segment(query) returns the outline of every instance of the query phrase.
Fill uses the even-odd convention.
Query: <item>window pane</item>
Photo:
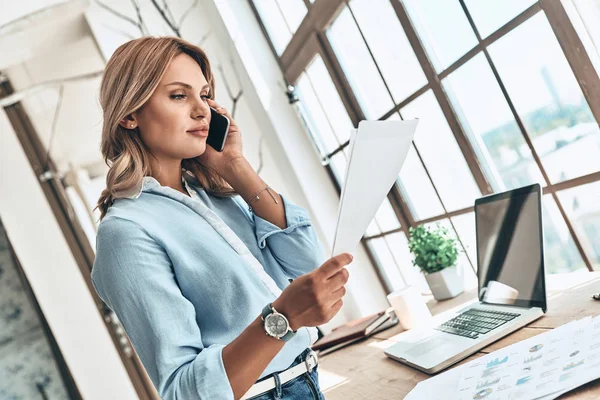
[[[575,271],[578,270],[586,270],[586,267],[574,243],[573,239],[559,210],[551,195],[545,195],[543,198],[543,216],[545,248],[545,259],[546,271],[550,274]]]
[[[350,6],[370,48],[396,103],[400,102],[427,83],[426,78],[389,0],[351,0]]]
[[[292,36],[286,22],[277,5],[275,0],[253,0],[261,20],[278,55],[282,54],[290,40]]]
[[[349,146],[346,146],[342,151],[337,153],[331,157],[331,163],[333,170],[335,176],[340,186],[343,187],[343,183],[345,179],[346,170],[347,168],[347,164],[348,150]]]
[[[502,0],[501,2],[476,0],[465,0],[468,9],[474,21],[478,31],[482,38],[485,38],[508,22],[537,1],[535,0]]]
[[[404,164],[399,175],[400,181],[400,188],[406,199],[410,208],[416,219],[420,220],[439,215],[444,213],[443,208],[413,146],[411,146]]]
[[[388,199],[386,198],[378,210],[375,218],[380,227],[384,232],[400,228],[400,224],[392,207]]]
[[[552,183],[574,178],[600,170],[600,130],[593,116],[555,36],[544,14],[539,13],[498,41],[490,46],[490,53],[511,98],[533,142]]]
[[[338,140],[338,143],[342,144],[349,140],[351,130],[353,129],[353,125],[348,115],[343,103],[322,59],[318,54],[307,69],[307,73],[315,91],[326,114],[332,125],[335,134]]]
[[[402,0],[418,33],[426,48],[429,56],[437,70],[441,71],[445,69],[477,44],[477,40],[458,1],[438,0]]]
[[[470,171],[462,153],[432,92],[428,91],[400,111],[404,118],[420,118],[414,141],[418,149],[447,210],[450,211],[466,207],[473,206],[475,198],[479,197],[481,193]]]
[[[394,104],[380,76],[348,8],[346,6],[327,32],[329,38],[342,67],[367,119],[377,119],[392,108]]]
[[[353,126],[333,83],[320,56],[316,57],[299,79],[297,84],[298,94],[301,101],[301,108],[305,114],[305,118],[314,135],[318,141],[318,145],[328,154],[332,152],[349,139],[350,133]]]
[[[600,203],[598,200],[600,197],[600,182],[595,182],[586,185],[558,192],[559,198],[574,228],[581,243],[592,263],[595,270],[600,269]]]
[[[304,18],[307,13],[307,9],[305,4],[304,4],[303,0],[277,0],[277,2],[290,31],[291,34],[295,33],[298,27]]]
[[[402,232],[398,232],[390,235],[386,235],[385,238],[390,247],[393,256],[397,264],[401,274],[405,279],[406,283],[414,286],[422,293],[429,293],[430,291],[424,276],[417,267],[412,264],[413,257],[409,250],[406,235]]]
[[[444,210],[439,200],[423,166],[417,154],[413,144],[410,148],[399,175],[399,186],[412,213],[415,219],[419,220],[443,214]],[[389,120],[400,120],[398,113],[394,113]]]
[[[465,291],[466,290],[477,287],[477,277],[471,264],[469,259],[466,255],[464,250],[459,241],[458,246],[458,250],[457,265],[460,269],[463,275],[465,287]],[[427,227],[436,227],[438,223],[442,227],[448,229],[449,235],[454,238],[458,239],[456,232],[452,227],[448,219],[444,219],[424,225]]]
[[[374,251],[374,254],[378,261],[384,273],[392,286],[394,290],[400,289],[407,284],[402,276],[394,258],[386,242],[385,237],[370,240],[367,242]]]
[[[477,250],[476,246],[475,223],[475,217],[473,212],[457,216],[451,218],[453,224],[460,238],[474,269],[477,270]]]
[[[370,223],[365,232],[365,236],[372,236],[377,235],[381,233],[381,230],[377,224],[377,223],[376,219],[373,219]]]
[[[383,232],[385,232],[400,228],[400,224],[392,207],[388,199],[386,198],[381,205],[376,214],[374,218],[366,232],[368,236],[374,235]]]
[[[318,143],[325,153],[329,153],[340,146],[336,138],[330,123],[307,75],[304,72],[301,76],[297,84],[298,94],[301,104],[300,108],[304,115],[306,122]]]
[[[489,180],[495,191],[501,191],[541,181],[542,177],[538,168],[513,117],[504,97],[487,61],[483,55],[479,54],[448,77],[443,82],[467,133],[471,140]]]

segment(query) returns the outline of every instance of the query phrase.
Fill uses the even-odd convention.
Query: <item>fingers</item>
[[[224,107],[222,107],[212,99],[207,99],[209,106],[210,106],[216,110],[219,114],[227,116],[231,121],[231,117],[228,112]]]
[[[213,100],[211,99],[207,99],[208,104],[213,108],[218,111],[222,111],[225,109],[222,107],[217,103]]]
[[[342,287],[348,282],[349,276],[350,275],[347,269],[346,268],[342,268],[341,270],[336,273],[336,274],[329,278],[327,283],[329,288],[331,291],[335,291]]]
[[[352,262],[353,258],[351,254],[347,253],[343,253],[328,260],[320,267],[319,266],[319,271],[325,279],[328,279],[334,275],[347,265]]]
[[[342,286],[331,294],[334,300],[336,301],[344,297],[347,291],[348,290],[344,287],[346,286]]]
[[[341,308],[343,304],[343,300],[341,299],[332,305],[331,310],[331,314],[332,312],[331,318],[337,314]]]

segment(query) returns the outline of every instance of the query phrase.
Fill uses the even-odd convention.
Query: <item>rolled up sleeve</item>
[[[96,245],[97,251],[92,274],[93,285],[100,298],[115,312],[159,394],[164,399],[234,399],[233,392],[227,376],[222,357],[223,345],[203,346],[200,328],[196,322],[196,313],[193,304],[182,294],[175,277],[170,259],[162,247],[136,223],[121,218],[109,217],[100,224]]]
[[[324,261],[324,253],[316,235],[308,213],[305,209],[294,204],[280,194],[284,205],[287,226],[284,230],[253,213],[256,235],[258,246],[262,249],[268,246],[274,256],[281,265],[288,276],[294,278],[311,271],[320,266]]]

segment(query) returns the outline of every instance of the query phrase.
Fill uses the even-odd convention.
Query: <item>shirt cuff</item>
[[[234,396],[226,371],[222,357],[223,345],[212,345],[202,349],[195,361],[199,362],[194,370],[194,378],[200,399],[208,398],[211,399],[215,398],[233,400]],[[202,357],[202,360],[197,359]]]
[[[308,226],[312,226],[308,212],[304,209],[292,203],[280,194],[284,207],[287,227],[284,230],[255,214],[252,214],[254,219],[255,225],[256,235],[259,247],[263,250],[266,246],[266,239],[271,236],[278,233],[290,233],[300,227]]]

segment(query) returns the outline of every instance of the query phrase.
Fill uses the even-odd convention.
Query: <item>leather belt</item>
[[[311,351],[304,362],[279,373],[280,384],[282,385],[307,372],[311,372],[318,364],[316,353]],[[271,376],[269,378],[254,384],[245,394],[240,400],[245,400],[263,394],[277,387],[276,384],[275,378]]]

